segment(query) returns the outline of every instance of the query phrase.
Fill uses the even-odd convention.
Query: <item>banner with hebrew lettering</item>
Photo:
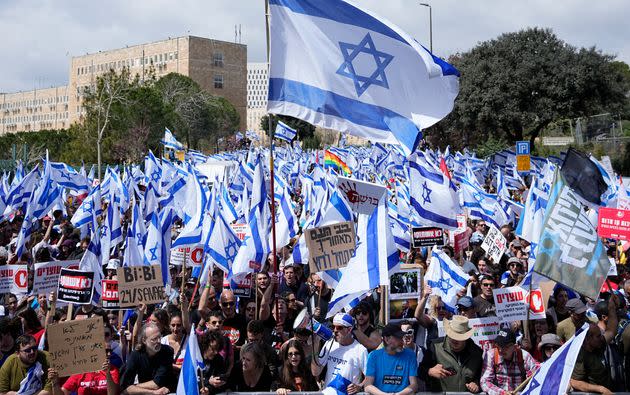
[[[354,212],[361,214],[371,215],[374,210],[377,206],[380,199],[387,189],[384,186],[373,183],[358,180],[339,176],[337,186],[349,203]]]
[[[553,188],[547,208],[544,225],[535,254],[536,258],[534,269],[535,271],[584,295],[596,300],[610,267],[610,263],[603,245],[580,200],[575,193],[566,183],[561,174],[557,174],[556,181]]]
[[[356,241],[354,223],[349,221],[311,229],[305,231],[306,244],[310,254],[309,265],[311,273],[340,268],[345,267],[350,259],[355,254]]]

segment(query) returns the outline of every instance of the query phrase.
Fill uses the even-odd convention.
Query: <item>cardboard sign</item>
[[[60,378],[76,374],[99,371],[106,358],[104,339],[104,327],[102,318],[97,317],[83,320],[75,320],[62,322],[58,324],[50,324],[47,329],[47,336],[51,365],[58,371]]]
[[[630,210],[623,210],[611,208],[600,207],[598,217],[598,236],[605,238],[610,238],[620,240],[630,240]]]
[[[147,304],[160,303],[165,300],[165,295],[162,277],[161,265],[153,265],[151,266],[130,266],[117,268],[118,286],[119,304],[121,308],[133,307],[143,303]]]
[[[230,226],[235,233],[238,238],[242,241],[245,239],[247,230],[247,225],[245,224],[230,224]]]
[[[511,322],[527,319],[527,311],[528,305],[530,310],[529,319],[545,319],[545,310],[542,292],[538,289],[532,290],[531,295],[528,295],[528,291],[518,286],[512,287],[494,289],[493,293],[496,309],[496,314],[500,321],[505,322]]]
[[[102,280],[102,287],[101,300],[103,309],[112,310],[120,310],[119,298],[118,291],[118,280]]]
[[[74,269],[78,269],[79,260],[69,260],[65,261],[57,261],[36,263],[34,267],[35,272],[34,276],[32,294],[47,294],[56,290],[58,286],[60,273],[62,268]]]
[[[414,227],[411,232],[412,242],[412,247],[416,248],[423,247],[431,247],[435,245],[439,246],[443,246],[445,243],[445,235],[444,231],[440,228],[436,227]]]
[[[234,277],[229,285],[233,292],[235,296],[247,298],[251,297],[252,287],[252,273],[250,273],[245,276],[239,276],[236,282]]]
[[[501,329],[501,325],[497,317],[487,317],[483,318],[469,319],[469,324],[473,331],[472,340],[484,350],[492,347],[492,341],[497,337],[498,333]],[[441,337],[445,336],[443,321],[438,321],[438,336]]]
[[[385,187],[377,184],[339,176],[337,187],[350,204],[352,210],[360,214],[365,214],[370,215],[378,205],[380,199],[386,191]]]
[[[355,252],[356,243],[355,238],[354,223],[350,221],[330,225],[306,230],[305,234],[307,246],[310,255],[309,266],[312,273],[345,267]]]
[[[482,249],[486,251],[488,255],[492,258],[495,263],[499,262],[502,256],[507,249],[507,241],[500,231],[492,225],[488,224],[489,228],[488,232],[481,246]]]
[[[57,300],[64,302],[78,304],[91,304],[94,285],[94,273],[92,272],[62,268],[60,272],[57,294]]]
[[[25,295],[28,291],[28,270],[27,265],[6,265],[4,266],[0,266],[0,293],[12,293],[16,295]]]
[[[176,266],[180,266],[184,264],[184,260],[187,267],[200,267],[202,263],[203,259],[203,246],[198,246],[191,249],[190,247],[182,248],[172,248],[171,251],[170,264]]]

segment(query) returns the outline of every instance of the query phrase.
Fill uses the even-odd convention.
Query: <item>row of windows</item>
[[[83,66],[77,68],[77,75],[83,75],[94,72],[105,72],[111,69],[119,69],[125,67],[129,68],[134,67],[139,67],[143,65],[154,65],[152,64],[176,60],[178,59],[178,52],[169,52],[171,53],[158,54],[142,58],[141,57],[117,61],[95,65]]]
[[[17,123],[33,122],[50,121],[58,120],[63,119],[68,119],[68,111],[63,113],[53,114],[43,114],[39,115],[25,116],[11,117],[3,118],[0,123],[5,125]]]
[[[58,96],[54,97],[46,98],[24,100],[16,102],[3,103],[0,105],[0,109],[15,109],[23,107],[37,106],[45,104],[49,104],[64,103],[68,102],[68,96]]]

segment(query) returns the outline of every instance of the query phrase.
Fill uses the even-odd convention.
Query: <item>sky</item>
[[[241,25],[241,43],[248,45],[248,62],[266,61],[264,0],[119,0],[97,1],[65,0],[0,0],[0,92],[12,92],[67,84],[70,57],[186,35],[200,36],[234,42],[234,25]],[[433,50],[438,56],[445,57],[458,52],[465,52],[481,42],[495,38],[503,33],[514,32],[529,27],[551,28],[559,38],[576,47],[596,47],[620,60],[630,64],[630,33],[627,28],[627,18],[630,13],[630,0],[563,0],[559,1],[539,0],[522,1],[488,0],[484,1],[446,0],[353,0],[357,5],[378,14],[400,27],[428,48],[429,44],[429,8],[419,4],[423,1],[431,5],[433,24]]]

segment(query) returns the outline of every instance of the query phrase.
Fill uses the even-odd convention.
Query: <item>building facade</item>
[[[68,86],[25,92],[0,94],[0,133],[66,128],[72,123],[81,121],[82,113],[82,93],[86,87],[92,86],[98,76],[112,70],[119,72],[127,67],[133,76],[137,75],[142,79],[147,78],[151,72],[158,78],[172,72],[180,73],[193,79],[205,90],[214,95],[223,97],[230,101],[240,115],[240,130],[246,127],[247,87],[247,49],[246,45],[192,36],[184,36],[175,38],[73,57],[70,64]],[[53,116],[44,112],[52,91],[62,91],[64,100]],[[54,118],[55,122],[51,123],[52,119],[46,119],[45,128],[40,120],[45,118]]]
[[[260,125],[262,117],[268,113],[266,112],[268,93],[268,66],[266,62],[251,62],[247,64],[247,130],[251,130],[259,133],[264,133]]]

